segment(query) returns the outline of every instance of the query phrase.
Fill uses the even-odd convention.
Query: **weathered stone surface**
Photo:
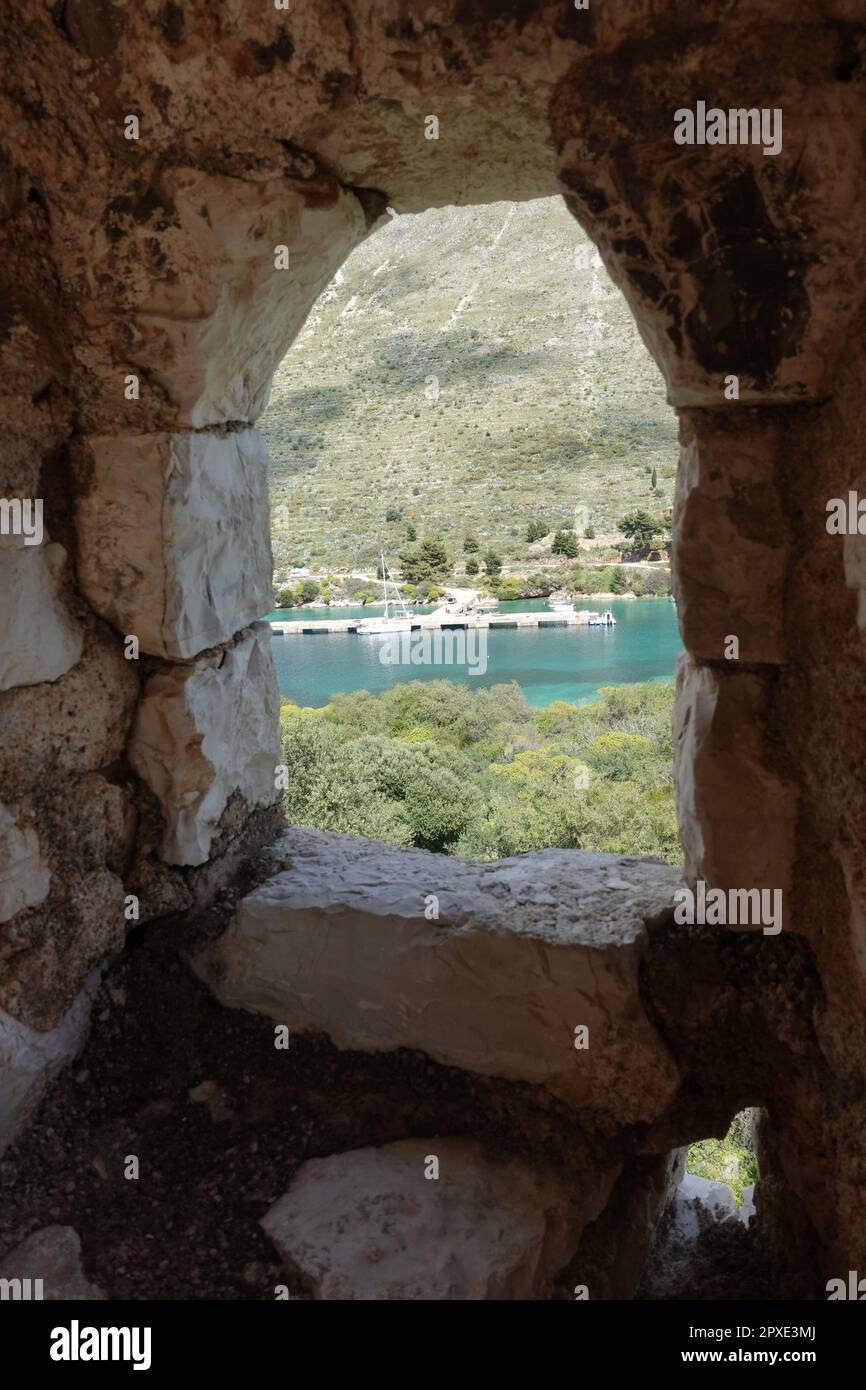
[[[20,827],[17,823],[17,808],[0,805],[0,922],[8,921],[23,909],[39,903],[47,896],[50,884],[50,873],[41,856],[38,834],[31,826]]]
[[[609,1110],[625,1123],[647,1120],[665,1106],[677,1085],[677,1070],[644,1011],[637,978],[646,947],[646,923],[667,910],[680,878],[677,870],[657,862],[554,850],[488,863],[463,861],[322,832],[294,829],[281,842],[286,868],[245,898],[224,937],[195,957],[195,967],[226,1005],[263,1012],[294,1029],[327,1032],[339,1047],[382,1051],[401,1046],[422,1049],[433,1058],[472,1071],[540,1083],[573,1104]],[[575,1029],[588,1027],[588,1048],[577,1050]],[[424,917],[431,893],[438,899],[438,920]]]
[[[586,1222],[598,1215],[610,1189],[613,1175],[575,1175],[575,1183],[536,1173],[520,1162],[496,1163],[484,1159],[480,1144],[464,1139],[439,1138],[406,1140],[379,1148],[364,1148],[304,1163],[284,1196],[267,1213],[261,1223],[289,1269],[299,1273],[316,1298],[327,1300],[433,1300],[540,1299],[547,1295],[554,1278],[572,1254]],[[439,1178],[425,1179],[425,1164],[432,1155],[439,1159]]]
[[[60,582],[66,563],[66,553],[62,546],[51,542],[39,545],[9,544],[11,537],[0,537],[0,663],[0,691],[57,680],[79,660],[83,647],[83,633],[67,612],[60,597]]]
[[[738,1219],[748,1228],[752,1219],[756,1215],[755,1194],[755,1184],[747,1186],[743,1190],[743,1200],[738,1212]]]
[[[0,1153],[18,1135],[37,1106],[46,1087],[59,1070],[76,1056],[84,1041],[96,979],[92,978],[84,987],[59,1025],[48,1032],[38,1032],[0,1010]]]
[[[769,430],[759,422],[744,431],[740,416],[718,412],[690,412],[680,429],[684,440],[677,475],[673,548],[678,614],[684,642],[690,653],[710,660],[755,663],[780,663],[785,657],[783,592],[787,554],[787,528],[774,476],[779,429]],[[730,637],[737,638],[737,648],[731,648]]]
[[[108,629],[102,628],[89,635],[81,660],[60,680],[0,693],[0,746],[3,750],[3,792],[5,799],[15,798],[43,782],[47,769],[59,788],[69,776],[111,764],[122,755],[139,689],[139,662],[124,660],[122,645]],[[23,728],[27,730],[26,740],[20,735]]]
[[[168,430],[254,416],[266,399],[269,370],[318,284],[387,199],[401,211],[442,203],[549,195],[560,187],[627,296],[675,403],[735,413],[750,459],[757,430],[778,440],[777,404],[792,412],[802,447],[776,450],[775,482],[791,542],[784,587],[786,660],[766,681],[706,671],[681,692],[681,815],[691,870],[721,884],[781,884],[790,866],[797,933],[812,945],[820,997],[821,1086],[805,1082],[773,1111],[781,1165],[761,1199],[774,1253],[791,1244],[792,1212],[798,1203],[829,1271],[864,1265],[866,1186],[862,1180],[866,859],[864,855],[864,650],[838,547],[824,533],[824,502],[863,475],[866,429],[863,399],[862,306],[866,267],[866,145],[862,90],[863,20],[849,0],[792,10],[785,0],[691,6],[594,5],[584,12],[552,1],[497,10],[440,0],[408,17],[402,1],[329,0],[284,12],[255,0],[236,0],[215,26],[212,7],[167,5],[144,23],[139,7],[102,6],[98,24],[82,18],[86,7],[7,0],[0,22],[8,79],[0,98],[6,142],[0,175],[0,202],[10,230],[4,261],[0,457],[10,489],[44,489],[59,542],[75,554],[67,454],[79,432]],[[101,650],[56,680],[0,693],[4,803],[65,804],[68,771],[89,775],[121,758],[134,679]],[[694,549],[678,582],[687,641],[702,660],[717,648],[720,592],[767,661],[781,660],[779,613],[743,612],[744,554],[752,555],[762,594],[776,592],[756,493],[748,487],[742,509],[720,495],[717,477],[702,472],[687,497],[686,545],[718,519],[730,541],[730,578],[713,553],[704,585]],[[721,90],[740,106],[784,110],[784,147],[770,159],[755,145],[679,147],[673,139],[673,112]],[[740,1006],[715,973],[706,991],[715,1022],[726,1029]],[[60,904],[72,875],[69,840],[51,888]],[[294,260],[287,271],[273,271],[273,246],[284,239]],[[139,113],[141,141],[124,140],[124,114]],[[439,140],[424,140],[427,111],[440,119]],[[124,394],[127,368],[139,375],[139,397]],[[739,402],[724,400],[729,373],[739,380]],[[778,1099],[782,1070],[760,1092]],[[768,453],[754,453],[761,486]]]
[[[168,863],[195,865],[205,862],[221,816],[232,794],[238,791],[250,807],[267,806],[278,799],[275,770],[280,760],[279,699],[271,649],[271,630],[268,624],[256,623],[232,647],[187,666],[170,667],[149,679],[137,715],[129,750],[130,763],[159,799],[167,826],[161,855]]]
[[[764,733],[767,691],[760,676],[700,666],[684,654],[680,657],[674,728],[678,820],[685,857],[685,877],[692,883],[700,879],[714,889],[761,888],[782,890],[782,905],[792,884],[799,789],[782,775],[779,752]]]
[[[63,800],[51,800],[39,810],[22,802],[31,821],[38,815],[40,847],[51,870],[50,892],[42,901],[15,916],[0,936],[0,1006],[29,1025],[44,1031],[57,1026],[92,968],[123,945],[128,924],[124,917],[124,888],[122,877],[136,827],[128,789],[115,785],[96,773],[65,780]]]
[[[0,1261],[0,1280],[42,1280],[41,1297],[46,1301],[70,1300],[75,1301],[106,1299],[103,1291],[88,1280],[82,1266],[80,1238],[73,1227],[54,1225],[36,1231]]]
[[[189,658],[229,638],[269,609],[272,601],[266,452],[258,431],[250,429],[221,436],[205,433],[161,434],[96,438],[89,441],[89,489],[78,505],[78,574],[84,592],[94,609],[123,633],[136,635],[143,652],[176,659]]]
[[[153,232],[146,221],[132,224],[128,238],[102,242],[94,267],[94,275],[120,276],[135,326],[128,360],[158,382],[177,406],[177,422],[199,428],[215,423],[256,420],[267,404],[271,377],[317,298],[351,250],[367,233],[368,225],[362,201],[329,173],[302,180],[283,177],[272,165],[271,176],[253,180],[215,175],[196,168],[167,168],[162,179],[163,192],[174,210],[170,226],[163,226],[160,238],[161,273],[156,278],[141,270]],[[289,265],[281,269],[274,261],[279,246],[290,248]]]
[[[569,1294],[578,1285],[585,1285],[590,1300],[634,1298],[645,1272],[660,1230],[666,1222],[684,1166],[685,1150],[676,1150],[668,1154],[638,1158],[626,1163],[600,1216],[585,1229],[576,1253],[560,1281]]]

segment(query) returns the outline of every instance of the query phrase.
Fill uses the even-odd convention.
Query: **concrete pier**
[[[478,614],[449,613],[441,609],[433,613],[413,618],[411,630],[484,628],[561,627],[589,626],[589,618],[596,615],[596,610],[582,610],[571,614],[550,612],[546,610],[505,614],[490,613]],[[320,633],[355,633],[363,618],[287,622],[271,621],[271,626],[275,635],[314,635]]]

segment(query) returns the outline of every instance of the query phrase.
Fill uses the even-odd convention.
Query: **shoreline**
[[[573,600],[576,609],[581,601],[626,601],[661,600],[670,601],[671,594],[651,594],[637,595],[630,591],[622,594],[602,591],[597,593],[576,595]],[[342,608],[366,607],[372,609],[383,606],[380,602],[364,605],[348,602],[344,604],[313,604],[297,605],[281,608],[278,604],[271,611],[276,612],[333,611],[338,612]],[[505,600],[502,602],[530,602],[537,596],[530,595],[520,600]],[[540,602],[548,602],[547,596],[538,596]],[[423,603],[418,607],[431,607],[431,605]]]

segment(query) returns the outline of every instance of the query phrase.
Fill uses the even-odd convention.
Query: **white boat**
[[[575,607],[573,603],[569,602],[548,602],[549,611],[556,613],[571,614],[575,614]]]
[[[608,610],[601,614],[593,613],[589,619],[589,626],[602,626],[611,627],[616,625],[616,620],[611,612]]]
[[[361,620],[355,630],[358,635],[380,636],[412,631],[413,614],[406,606],[396,582],[389,580],[383,551],[380,556],[384,603],[384,614],[379,617]],[[394,590],[394,597],[389,599],[389,587]],[[397,610],[394,615],[391,611],[392,606]]]

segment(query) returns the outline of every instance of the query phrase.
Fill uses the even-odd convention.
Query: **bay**
[[[581,704],[595,699],[600,686],[672,679],[682,646],[674,605],[666,599],[592,601],[578,599],[575,606],[601,612],[609,609],[617,620],[615,628],[565,627],[492,630],[488,635],[486,672],[474,675],[466,665],[400,665],[382,664],[380,639],[337,633],[273,637],[272,647],[281,695],[299,705],[322,707],[336,694],[363,689],[375,693],[406,680],[450,679],[476,688],[516,681],[530,704],[543,709],[556,699]],[[278,621],[311,621],[315,619],[369,617],[381,612],[381,607],[371,605],[355,609],[306,608],[271,612],[266,618]],[[545,610],[545,600],[532,599],[500,604],[497,613]]]

